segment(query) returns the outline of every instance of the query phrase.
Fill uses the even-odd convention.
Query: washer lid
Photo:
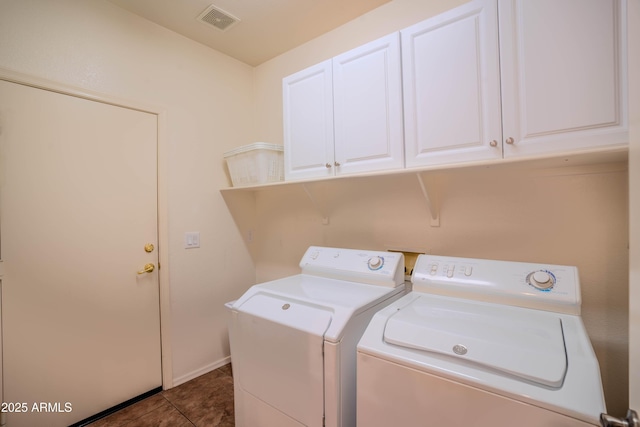
[[[553,388],[561,388],[567,369],[567,360],[561,319],[551,313],[451,298],[437,298],[425,295],[400,309],[389,318],[384,331],[384,342],[429,353],[454,357]]]

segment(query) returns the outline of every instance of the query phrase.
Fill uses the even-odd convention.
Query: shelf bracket
[[[430,215],[430,225],[433,227],[440,227],[439,206],[437,206],[436,199],[433,193],[425,183],[425,181],[421,174],[422,173],[416,173],[416,175]]]
[[[324,225],[328,225],[329,223],[329,219],[328,215],[326,215],[324,211],[319,205],[319,204],[311,191],[306,184],[302,184],[302,187],[307,196],[318,213],[321,215],[322,219],[322,224]]]

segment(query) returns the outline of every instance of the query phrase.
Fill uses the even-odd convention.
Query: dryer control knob
[[[540,270],[531,273],[528,278],[529,284],[538,289],[543,290],[548,290],[552,288],[555,283],[554,277],[546,271]]]
[[[384,260],[382,257],[378,256],[374,256],[368,260],[368,265],[369,269],[373,270],[377,270],[381,268],[384,264]]]

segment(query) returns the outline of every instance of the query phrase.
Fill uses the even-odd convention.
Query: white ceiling
[[[187,37],[253,66],[258,65],[280,54],[298,46],[355,18],[391,0],[108,0],[113,3],[131,12]],[[211,4],[238,18],[240,22],[222,31],[197,19]]]

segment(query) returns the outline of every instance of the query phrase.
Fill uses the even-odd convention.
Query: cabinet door
[[[333,164],[334,160],[333,90],[331,60],[327,60],[283,79],[283,107],[285,180],[291,180],[316,177],[326,177],[334,174]]]
[[[406,163],[407,167],[501,158],[501,116],[497,21],[497,0],[474,0],[464,5],[427,20],[401,31],[406,152]]]
[[[399,33],[395,33],[333,58],[335,145],[336,174],[353,173],[404,167],[404,155],[400,45]]]
[[[513,138],[514,143],[504,145],[505,157],[578,150],[626,143],[628,139],[626,129],[626,54],[625,1],[616,0],[500,0],[500,45],[501,53],[504,139]]]

